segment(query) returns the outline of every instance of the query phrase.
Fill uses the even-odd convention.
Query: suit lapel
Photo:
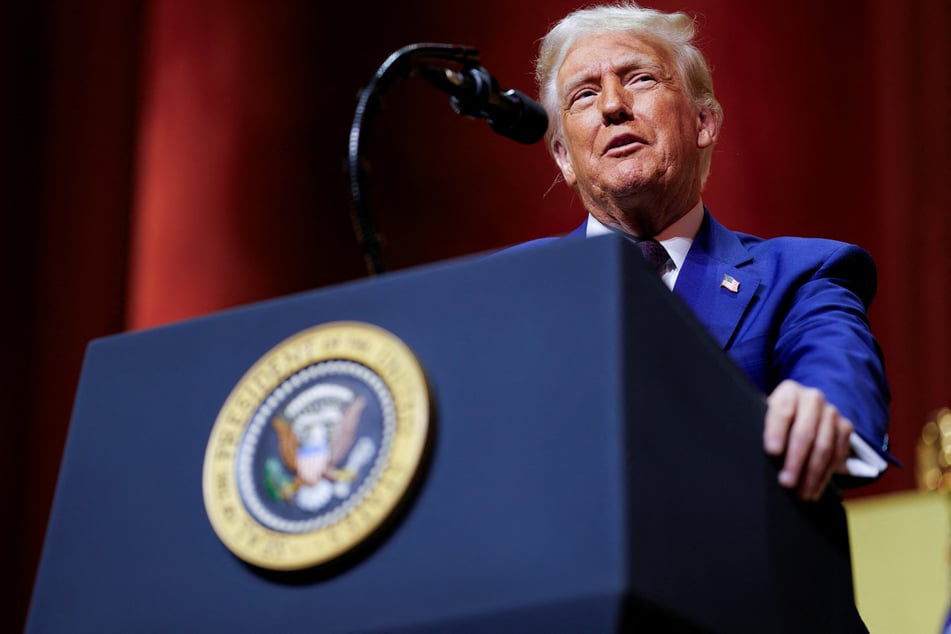
[[[724,350],[729,348],[736,330],[760,283],[760,277],[751,265],[753,258],[734,233],[727,230],[706,211],[704,220],[678,276],[674,291],[692,310]],[[734,290],[729,289],[731,279],[738,283]]]
[[[761,277],[756,271],[752,256],[736,235],[718,223],[705,208],[703,223],[688,253],[673,290],[690,308],[724,350],[729,348],[741,320],[758,289]],[[586,236],[587,220],[565,237],[570,238],[582,238]],[[725,275],[739,283],[735,292],[723,286]]]

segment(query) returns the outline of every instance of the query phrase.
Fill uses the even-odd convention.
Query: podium
[[[854,604],[847,528],[841,502],[833,489],[818,503],[801,503],[776,483],[778,465],[762,451],[763,398],[623,239],[605,236],[444,263],[243,307],[165,327],[96,340],[87,350],[27,625],[27,632],[319,631],[324,632],[866,632]],[[426,462],[403,508],[365,547],[339,564],[290,573],[263,570],[232,555],[213,530],[202,497],[203,464],[210,434],[225,400],[250,367],[279,342],[316,325],[343,321],[373,324],[395,335],[413,352],[428,377],[433,432]]]

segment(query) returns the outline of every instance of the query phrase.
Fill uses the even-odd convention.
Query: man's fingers
[[[818,424],[809,457],[807,466],[802,478],[799,492],[801,499],[812,500],[818,499],[828,483],[836,466],[837,444],[837,431],[839,415],[834,406],[823,402],[818,419]]]
[[[819,499],[835,472],[842,469],[851,450],[849,438],[853,430],[851,422],[841,416],[836,408],[826,401],[824,394],[818,389],[806,387],[794,381],[788,380],[780,384],[769,397],[764,430],[764,447],[768,454],[783,455],[783,465],[778,476],[781,486],[796,490],[800,498],[807,500]]]
[[[850,440],[854,427],[849,420],[840,416],[838,420],[837,439],[837,444],[834,471],[838,473],[847,473],[846,465],[846,461],[852,452]]]
[[[769,455],[780,456],[786,449],[787,437],[796,412],[796,392],[797,384],[788,380],[783,382],[773,390],[767,401],[768,406],[764,426],[764,448]]]
[[[792,488],[802,481],[802,473],[804,466],[812,451],[816,437],[824,399],[819,391],[809,388],[801,388],[796,391],[796,402],[795,415],[791,426],[789,430],[783,467],[779,475],[779,483],[786,487]]]

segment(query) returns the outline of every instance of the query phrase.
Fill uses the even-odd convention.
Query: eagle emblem
[[[266,461],[264,469],[264,485],[272,499],[286,501],[306,511],[318,511],[334,499],[346,497],[350,491],[350,486],[366,463],[370,461],[375,453],[375,443],[368,437],[358,438],[359,423],[367,404],[366,398],[339,386],[323,386],[329,394],[319,391],[306,397],[304,407],[288,408],[271,419],[271,425],[277,437],[279,458],[273,457]],[[288,410],[295,410],[295,416],[288,416]]]

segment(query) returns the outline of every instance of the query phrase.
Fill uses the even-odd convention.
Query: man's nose
[[[611,77],[603,83],[600,98],[600,107],[605,124],[610,124],[630,120],[633,116],[631,100],[632,96],[624,87],[618,78]]]

